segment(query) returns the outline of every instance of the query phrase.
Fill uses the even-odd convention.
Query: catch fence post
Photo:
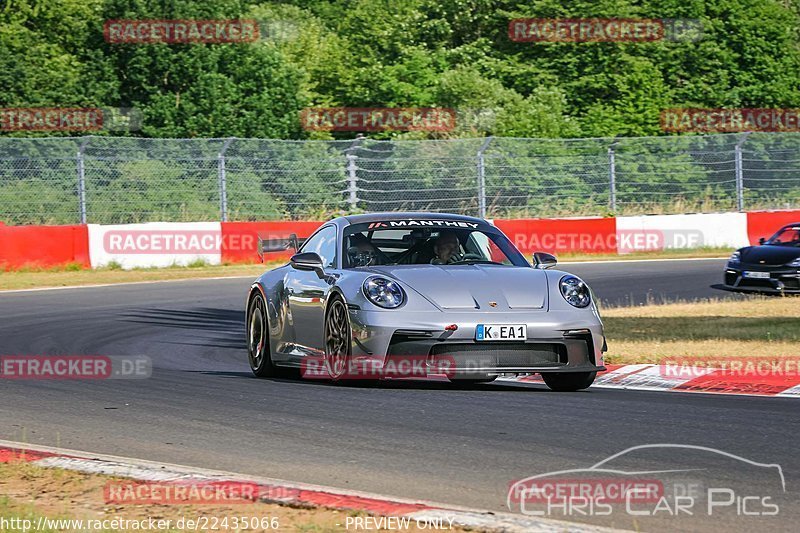
[[[78,190],[80,224],[87,225],[86,187],[85,180],[85,163],[84,159],[85,149],[91,138],[90,136],[82,138],[77,155]]]
[[[743,146],[751,132],[745,132],[735,146],[735,182],[736,186],[737,208],[739,212],[745,211],[744,198],[743,173],[742,145]]]
[[[357,211],[359,199],[357,194],[358,190],[357,162],[358,156],[352,152],[358,149],[360,145],[366,138],[363,134],[359,133],[356,137],[351,145],[345,151],[347,162],[346,166],[347,178],[347,187],[346,192],[348,193],[347,204],[351,213]]]
[[[494,137],[492,136],[488,136],[477,152],[477,167],[478,179],[477,183],[478,187],[478,218],[486,218],[486,194],[485,171],[485,159],[484,154]]]
[[[612,213],[616,213],[617,207],[616,173],[615,147],[617,143],[616,141],[609,146],[608,151],[609,177],[609,190],[610,194],[609,201],[609,206]]]
[[[347,164],[347,185],[348,199],[347,201],[350,211],[353,212],[357,209],[358,200],[357,193],[357,166],[356,161],[358,157],[354,154],[347,154],[348,163]]]
[[[225,140],[222,148],[218,154],[217,161],[218,183],[220,202],[220,207],[221,219],[224,223],[228,221],[227,182],[226,169],[225,153],[235,137],[232,137]]]

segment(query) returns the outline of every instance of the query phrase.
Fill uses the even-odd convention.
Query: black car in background
[[[800,222],[784,226],[769,239],[760,239],[760,245],[741,248],[732,254],[725,269],[724,282],[726,289],[745,292],[794,293],[800,294]]]

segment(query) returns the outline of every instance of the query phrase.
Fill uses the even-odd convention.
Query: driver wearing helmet
[[[348,254],[349,264],[352,267],[361,267],[372,266],[378,264],[378,252],[374,245],[361,233],[350,235],[350,245],[347,250]]]

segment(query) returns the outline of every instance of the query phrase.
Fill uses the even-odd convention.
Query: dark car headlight
[[[800,257],[787,264],[787,266],[796,268],[800,268]]]
[[[739,251],[734,251],[728,260],[728,264],[735,263],[739,263],[741,259],[741,255]]]
[[[363,285],[363,290],[366,297],[377,306],[390,309],[399,307],[405,301],[405,293],[398,283],[392,280],[380,277],[371,277],[366,279]]]
[[[583,308],[587,307],[591,302],[591,295],[589,287],[581,280],[574,276],[565,276],[559,281],[560,291],[565,300],[574,307]]]

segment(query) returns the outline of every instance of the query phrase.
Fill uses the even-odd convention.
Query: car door
[[[324,350],[324,335],[323,330],[325,303],[331,284],[329,276],[321,275],[317,272],[292,268],[287,275],[285,283],[295,338],[295,344],[302,352],[317,353]],[[328,271],[335,268],[337,259],[337,231],[335,226],[331,225],[322,228],[306,241],[300,251],[317,253],[323,260],[324,269]]]

